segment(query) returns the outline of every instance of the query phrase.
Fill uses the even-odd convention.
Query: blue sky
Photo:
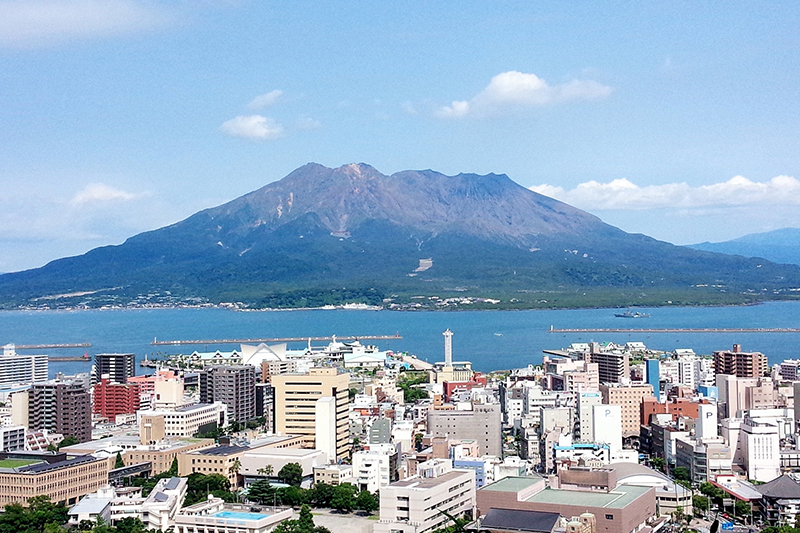
[[[800,223],[800,10],[794,2],[355,2],[211,0],[0,0],[0,179],[5,204],[0,212],[0,272],[30,268],[175,222],[203,208],[217,205],[270,183],[311,160],[334,167],[353,162],[368,162],[383,173],[430,168],[443,172],[506,173],[518,183],[580,207],[621,228],[679,244],[723,240]]]

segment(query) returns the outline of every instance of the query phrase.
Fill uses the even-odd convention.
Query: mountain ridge
[[[398,172],[388,176],[363,163],[330,168],[310,162],[279,180],[223,204],[203,210],[175,224],[130,237],[121,245],[97,248],[80,256],[56,260],[38,269],[0,276],[0,304],[6,307],[46,305],[81,306],[126,305],[134,303],[241,302],[244,307],[293,307],[351,299],[376,305],[409,300],[413,296],[464,295],[480,299],[490,295],[508,307],[624,305],[683,303],[729,303],[790,296],[789,288],[800,286],[800,268],[693,250],[622,231],[581,210],[524,188],[503,174],[459,174],[451,177],[431,170]],[[420,259],[432,259],[431,268],[416,272]],[[51,305],[53,295],[89,293],[93,296],[60,297]]]

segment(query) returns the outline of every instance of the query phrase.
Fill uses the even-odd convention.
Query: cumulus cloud
[[[507,71],[494,76],[488,86],[470,100],[454,101],[449,105],[440,107],[435,114],[442,118],[458,118],[470,115],[477,115],[481,116],[492,115],[515,109],[546,106],[575,101],[593,101],[608,97],[614,89],[593,80],[574,80],[558,85],[551,85],[534,74],[515,71]]]
[[[265,94],[260,95],[254,98],[247,106],[249,109],[256,110],[262,109],[274,105],[278,101],[283,94],[283,91],[275,89]]]
[[[570,190],[546,184],[529,187],[534,191],[557,199],[583,209],[592,210],[648,210],[666,208],[684,209],[693,208],[752,206],[791,206],[800,205],[800,181],[793,177],[781,175],[764,182],[755,182],[741,176],[734,177],[727,181],[708,185],[692,186],[685,183],[673,183],[640,187],[627,179],[616,179],[606,183],[601,183],[594,180],[582,183]]]
[[[103,202],[112,202],[127,201],[141,198],[145,194],[137,194],[118,189],[102,183],[92,183],[87,185],[70,199],[70,204],[74,206],[79,206],[87,204]]]
[[[138,0],[0,0],[0,47],[17,48],[31,48],[45,46],[75,40],[79,40],[123,34],[156,28],[167,24],[175,20],[172,11],[155,3]]]
[[[274,140],[284,136],[284,128],[271,118],[258,115],[250,115],[248,116],[238,116],[223,123],[220,128],[223,133],[230,136],[255,140]]]

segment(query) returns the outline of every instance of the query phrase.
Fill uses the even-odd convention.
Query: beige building
[[[644,397],[653,397],[653,388],[651,384],[639,384],[624,385],[616,384],[600,384],[600,391],[602,395],[603,404],[620,406],[621,410],[622,434],[623,438],[634,435],[638,436],[640,433],[642,411],[641,406]]]
[[[142,443],[140,437],[123,435],[116,437],[109,437],[61,448],[69,454],[90,454],[100,456],[106,456],[114,459],[119,451],[126,466],[147,463],[151,464],[151,475],[155,475],[169,470],[173,462],[180,454],[213,446],[215,440],[190,438],[178,439],[167,439],[152,443]]]
[[[308,447],[316,447],[318,438],[327,442],[335,442],[336,459],[348,458],[351,446],[349,424],[349,374],[345,373],[340,374],[336,368],[311,368],[308,374],[280,374],[271,376],[271,383],[274,387],[275,409],[275,432],[287,435],[301,435],[306,438]],[[328,414],[335,422],[335,429],[328,424],[318,423],[318,416]],[[326,428],[331,432],[325,436],[318,433]],[[318,409],[320,399],[325,403],[325,409]],[[333,401],[324,400],[330,397]]]
[[[350,465],[327,464],[313,468],[314,484],[323,483],[334,486],[344,483],[351,483],[353,478],[353,466]]]
[[[0,454],[0,506],[16,503],[26,505],[29,498],[36,496],[47,496],[55,503],[75,504],[81,497],[94,492],[108,483],[108,475],[113,459],[109,458],[99,459],[89,455],[69,456],[65,453],[37,452],[11,452]]]
[[[455,517],[467,514],[472,518],[476,504],[475,475],[474,470],[452,470],[452,461],[448,460],[434,459],[421,464],[417,467],[420,474],[391,484],[380,489],[380,520],[374,527],[374,533],[426,533],[445,527],[450,520],[443,512]]]

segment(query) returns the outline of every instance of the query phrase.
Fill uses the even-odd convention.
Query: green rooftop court
[[[532,502],[587,507],[596,507],[622,509],[653,488],[647,487],[620,485],[610,492],[598,491],[590,491],[555,489],[547,488],[526,499],[527,502]]]
[[[530,475],[528,476],[513,476],[504,478],[498,481],[483,487],[479,490],[486,491],[509,492],[515,492],[515,493],[528,488],[544,479],[537,475]]]
[[[16,468],[33,464],[40,463],[40,460],[14,459],[2,459],[0,462],[0,468]]]

